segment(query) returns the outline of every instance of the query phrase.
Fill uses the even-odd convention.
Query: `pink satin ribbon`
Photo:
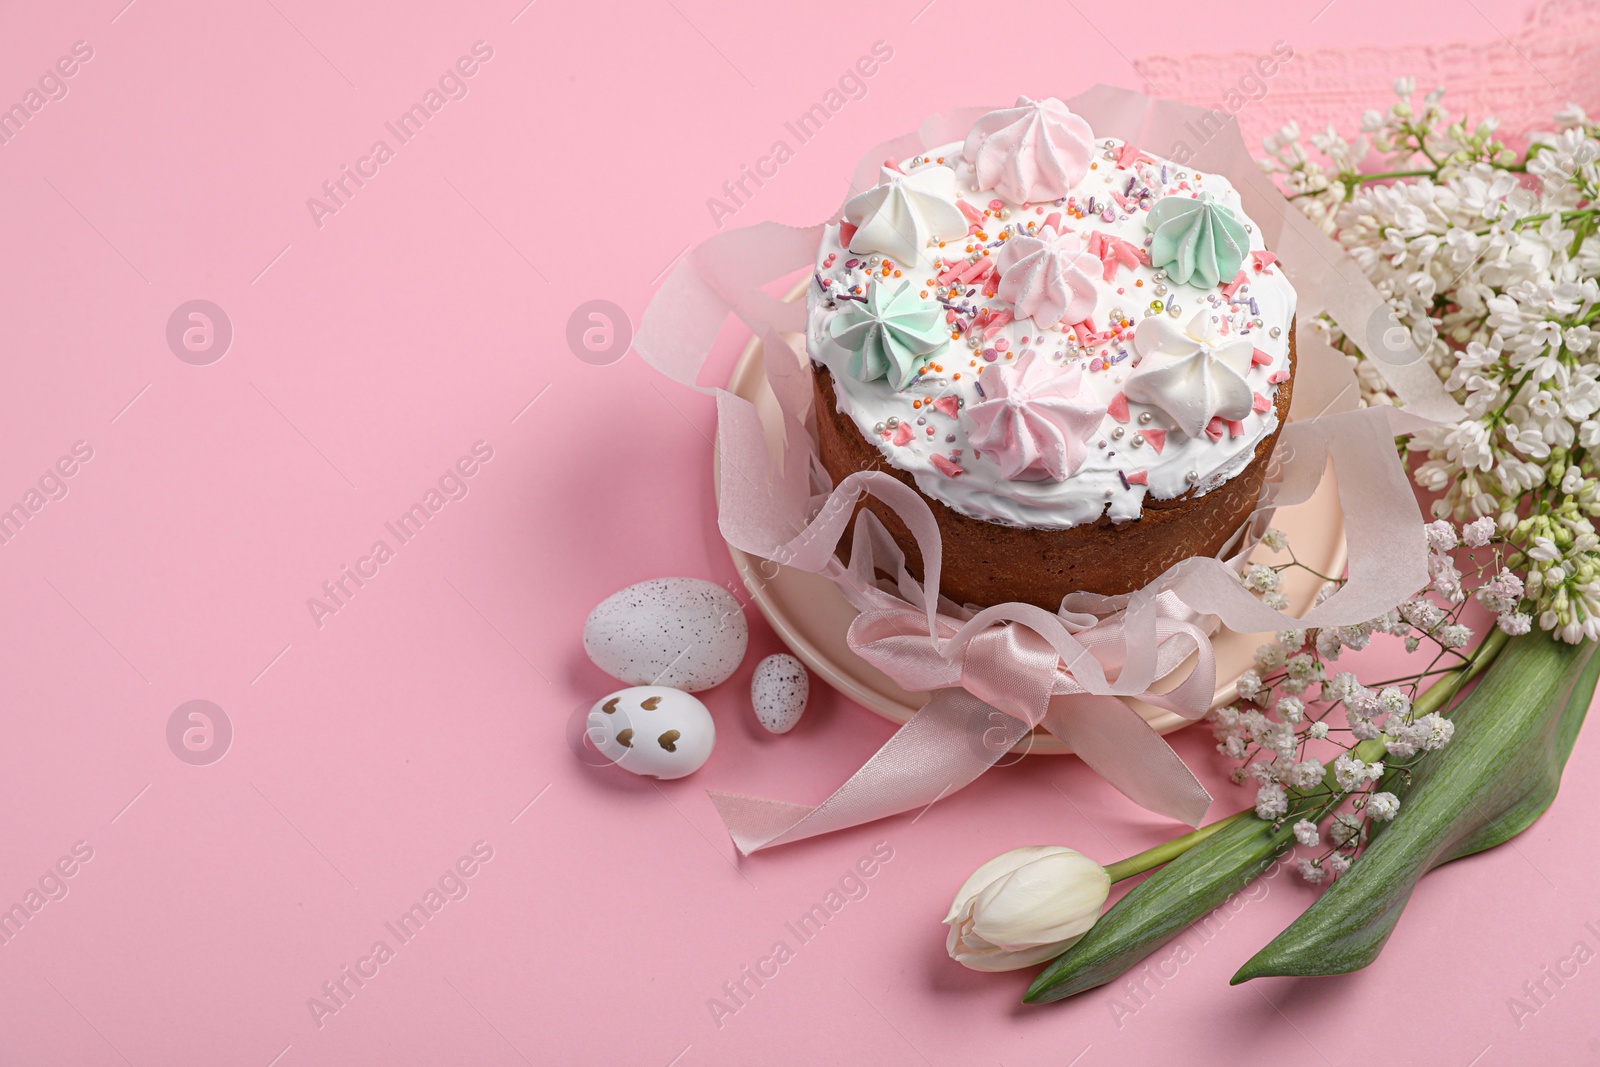
[[[932,538],[925,589],[906,576],[898,550],[869,512],[860,514],[849,567],[833,577],[861,611],[847,633],[850,649],[909,691],[932,691],[932,698],[831,797],[814,807],[714,791],[709,794],[742,854],[803,839],[928,805],[973,781],[1037,726],[1056,736],[1125,795],[1152,810],[1197,826],[1212,798],[1164,740],[1120,697],[1127,695],[1195,720],[1207,711],[1215,686],[1215,664],[1208,635],[1191,621],[1194,613],[1172,594],[1163,592],[1142,603],[1140,632],[1153,640],[1131,655],[1126,608],[1105,616],[1067,611],[1055,614],[1021,602],[995,606],[964,618],[936,611],[938,571],[937,528],[925,503],[883,473],[862,471],[837,486],[815,520],[776,555],[810,564],[819,544],[835,542],[862,489],[885,495],[922,544]],[[1153,692],[1150,684],[1176,671],[1192,654],[1196,661],[1186,677],[1167,693]],[[879,565],[898,574],[898,591],[886,591],[871,577]]]

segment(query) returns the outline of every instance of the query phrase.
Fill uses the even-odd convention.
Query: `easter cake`
[[[1121,594],[1143,586],[1183,558],[1215,555],[1227,547],[1252,513],[1291,398],[1295,294],[1226,177],[1186,168],[1132,143],[1097,136],[1059,100],[1022,100],[977,119],[964,140],[883,165],[879,184],[851,198],[825,230],[808,296],[807,346],[812,363],[820,460],[836,482],[858,469],[883,469],[917,490],[930,505],[942,536],[941,592],[958,602],[979,605],[1023,600],[1054,611],[1070,591]],[[922,559],[910,532],[891,509],[870,496],[864,499],[904,551],[912,574],[922,577]]]

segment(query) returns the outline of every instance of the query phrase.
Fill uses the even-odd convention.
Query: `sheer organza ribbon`
[[[1061,738],[1094,769],[1138,804],[1197,825],[1211,800],[1194,775],[1125,700],[1137,699],[1195,719],[1207,710],[1216,681],[1208,628],[1219,623],[1242,632],[1348,625],[1376,617],[1428,581],[1420,514],[1392,438],[1433,419],[1457,419],[1462,413],[1414,348],[1386,343],[1377,366],[1407,407],[1356,409],[1357,391],[1347,363],[1308,324],[1322,312],[1365,349],[1370,324],[1383,321],[1384,304],[1356,266],[1263,179],[1234,130],[1200,146],[1185,164],[1229,176],[1299,291],[1296,393],[1256,513],[1220,558],[1184,559],[1145,588],[1120,596],[1070,594],[1056,613],[1018,602],[972,611],[938,596],[941,547],[933,512],[917,492],[882,471],[858,471],[830,488],[805,426],[812,393],[804,358],[784,336],[804,329],[805,306],[777,300],[761,288],[813,264],[822,230],[764,224],[715,236],[689,252],[647,308],[633,348],[659,371],[693,388],[726,318],[735,313],[760,337],[776,414],[767,422],[752,402],[717,388],[720,525],[725,540],[746,552],[832,579],[860,614],[850,627],[849,647],[904,688],[933,694],[925,705],[831,796],[816,806],[717,792],[710,795],[741,853],[795,841],[932,804],[978,777],[1036,726]],[[1331,461],[1344,514],[1349,566],[1346,585],[1298,619],[1269,608],[1241,586],[1237,568],[1276,508],[1309,499]],[[1100,134],[1165,147],[1198,115],[1197,110],[1102,86],[1068,102]],[[922,131],[875,148],[858,169],[858,183],[870,183],[876,163],[960,139],[980,108],[929,119]],[[857,518],[848,566],[834,552],[865,492],[892,508],[916,539],[924,564],[924,583],[912,578],[894,541],[869,511]],[[1193,656],[1195,665],[1174,687],[1154,690]]]

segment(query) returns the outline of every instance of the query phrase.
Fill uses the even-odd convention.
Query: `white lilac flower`
[[[1367,814],[1373,819],[1386,822],[1392,820],[1399,811],[1400,803],[1397,797],[1392,793],[1385,791],[1374,793],[1368,797],[1366,807]]]
[[[1255,809],[1258,816],[1265,820],[1273,820],[1287,813],[1287,796],[1282,786],[1274,783],[1269,783],[1261,786],[1257,794]]]

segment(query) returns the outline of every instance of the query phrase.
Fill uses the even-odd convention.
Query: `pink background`
[[[1525,18],[1529,2],[1451,1],[1421,12],[1384,0],[1244,0],[1207,24],[1188,5],[979,7],[913,0],[836,9],[683,1],[324,5],[307,0],[102,0],[10,6],[0,16],[0,103],[16,99],[80,39],[94,55],[0,152],[0,506],[19,501],[78,440],[94,454],[0,551],[6,733],[0,791],[0,905],[19,900],[79,841],[94,855],[0,952],[0,1061],[19,1064],[830,1063],[1026,1064],[1200,1062],[1516,1064],[1600,1059],[1600,965],[1585,966],[1519,1026],[1506,1003],[1600,928],[1592,847],[1600,742],[1582,737],[1554,808],[1514,844],[1430,875],[1377,967],[1348,979],[1226,986],[1228,975],[1312,899],[1286,874],[1268,881],[1183,967],[1157,966],[1137,999],[1120,984],[1043,1010],[1017,1005],[1028,975],[978,976],[945,959],[940,919],[954,889],[978,862],[1017,844],[1067,843],[1107,862],[1167,837],[1172,827],[1126,803],[1072,759],[1038,757],[996,772],[925,813],[738,860],[705,793],[708,786],[815,802],[890,735],[891,725],[823,690],[792,736],[764,735],[746,708],[749,668],[779,644],[754,611],[748,665],[707,698],[722,731],[712,762],[691,780],[654,784],[574,760],[562,736],[570,712],[613,687],[582,655],[578,628],[593,603],[629,582],[672,574],[737,584],[714,524],[709,472],[712,405],[655,377],[634,357],[593,367],[568,350],[565,321],[582,301],[611,299],[635,319],[670,263],[715,228],[706,204],[880,39],[895,56],[732,220],[812,223],[837,206],[857,155],[939,108],[1141,82],[1129,60],[1143,53],[1430,42],[1446,34],[1493,48]],[[441,112],[319,228],[305,205],[455,62],[481,39],[494,53]],[[367,548],[479,440],[494,454],[431,523],[319,628],[306,602]],[[190,299],[214,300],[233,322],[232,347],[209,367],[180,362],[164,339],[171,312]],[[165,734],[173,709],[194,698],[219,704],[235,732],[225,759],[200,767],[176,759]],[[480,840],[494,853],[416,939],[402,945],[385,929]],[[786,929],[880,841],[894,856],[814,940],[802,946]],[[796,955],[720,1028],[706,1003],[782,938]],[[384,938],[396,952],[346,1005],[317,1024],[306,1002]],[[1175,739],[1230,812],[1245,802],[1202,730]],[[742,339],[729,328],[723,368]]]

